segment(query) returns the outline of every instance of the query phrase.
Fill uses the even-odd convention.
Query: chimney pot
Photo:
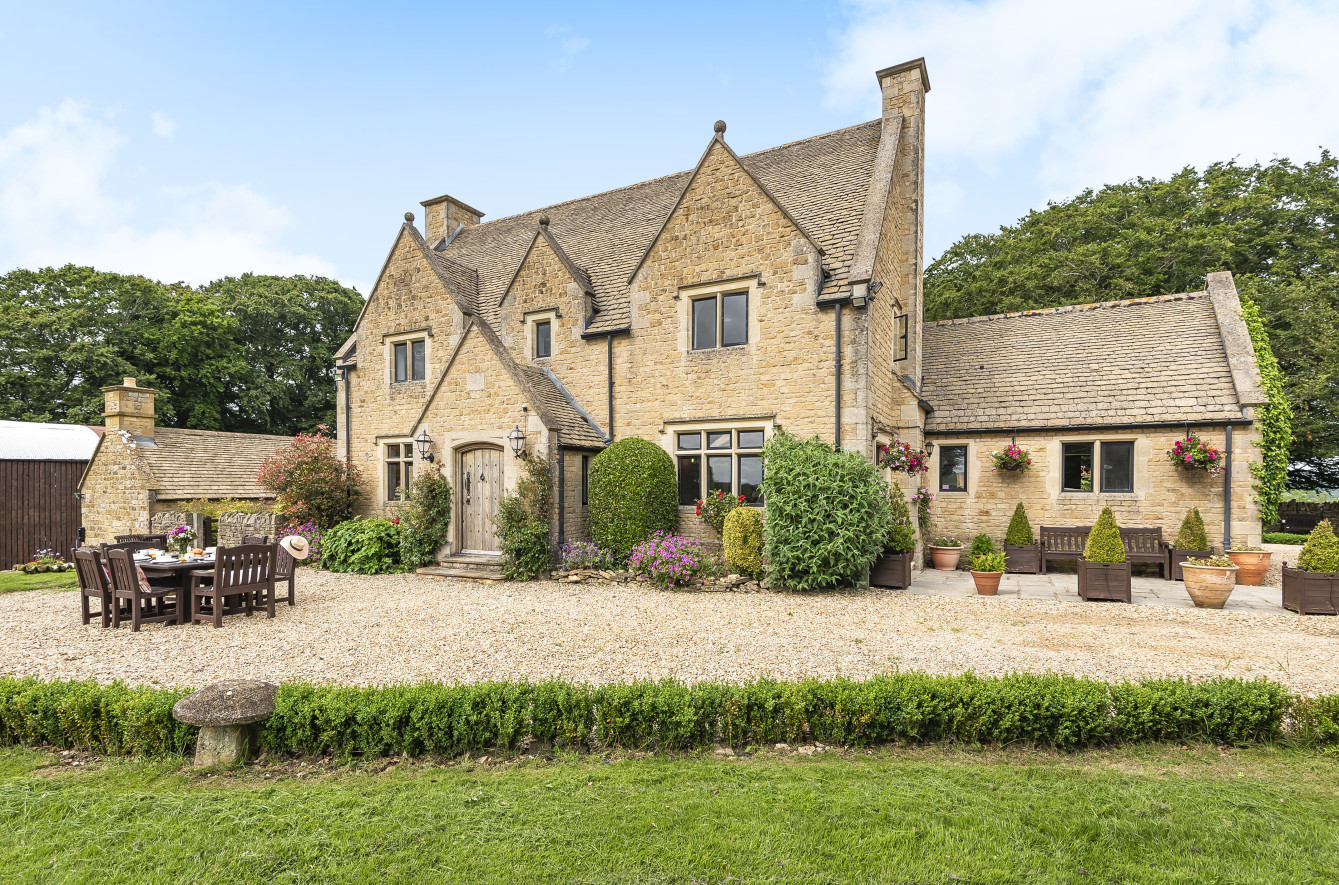
[[[132,377],[123,377],[123,385],[129,387],[136,387],[136,379]]]

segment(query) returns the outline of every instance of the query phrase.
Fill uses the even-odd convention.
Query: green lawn
[[[1061,755],[1035,751],[885,750],[867,754],[720,759],[709,756],[626,758],[579,757],[479,766],[390,760],[362,770],[291,764],[200,776],[181,763],[90,760],[88,767],[73,767],[56,756],[29,750],[0,750],[0,880],[7,882],[436,882],[576,882],[1209,883],[1335,882],[1339,875],[1339,759],[1271,748],[1241,750],[1160,747]]]
[[[78,587],[76,571],[71,570],[63,572],[51,572],[35,574],[26,574],[12,571],[0,572],[0,594],[17,591],[32,590],[74,590]]]

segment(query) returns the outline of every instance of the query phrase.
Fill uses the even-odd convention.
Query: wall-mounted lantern
[[[418,436],[415,441],[420,459],[429,463],[433,463],[435,458],[431,451],[431,445],[432,441],[428,432],[425,427]]]
[[[526,453],[526,447],[525,436],[518,424],[508,436],[514,456],[518,458],[524,457]]]

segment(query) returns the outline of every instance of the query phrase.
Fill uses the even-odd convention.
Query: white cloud
[[[172,138],[178,128],[178,124],[162,112],[154,111],[151,116],[153,132],[159,137],[167,139]]]
[[[1339,4],[1301,0],[1128,0],[1120,6],[1039,0],[987,0],[983,2],[868,2],[849,7],[850,22],[827,80],[827,103],[837,108],[878,107],[875,69],[925,55],[933,90],[927,104],[927,150],[952,163],[966,163],[992,175],[1025,163],[1037,170],[1035,184],[1041,198],[1066,197],[1084,188],[1144,176],[1165,176],[1183,167],[1239,157],[1244,163],[1284,156],[1313,160],[1320,145],[1339,146],[1339,90],[1333,89],[1333,47],[1339,40]]]
[[[290,212],[244,184],[200,183],[188,185],[158,185],[135,199],[114,196],[108,181],[116,177],[119,152],[129,141],[106,116],[98,117],[81,104],[67,100],[55,109],[43,108],[35,118],[0,135],[0,272],[15,267],[34,267],[75,263],[117,272],[138,273],[154,278],[199,284],[221,276],[248,272],[284,274],[305,273],[335,276],[335,266],[316,255],[287,252],[278,242],[295,222]],[[146,203],[152,203],[153,218],[148,218]]]
[[[546,36],[557,42],[560,53],[560,57],[553,62],[554,70],[563,71],[570,69],[574,57],[583,51],[591,44],[589,38],[575,34],[570,26],[552,25],[545,30]]]

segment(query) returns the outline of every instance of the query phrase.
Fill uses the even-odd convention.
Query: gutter
[[[565,447],[560,440],[556,447],[558,460],[558,543],[560,548],[565,542],[564,538],[565,532]]]
[[[835,418],[834,447],[838,452],[841,448],[841,422],[842,368],[842,308],[843,302],[839,301],[835,305]]]
[[[1090,431],[1107,431],[1148,429],[1215,428],[1219,427],[1250,426],[1254,423],[1251,419],[1224,419],[1208,421],[1193,421],[1147,422],[1104,424],[986,427],[963,429],[925,430],[925,437],[956,436],[1011,435],[1025,433],[1052,433]]]
[[[608,441],[612,441],[614,436],[614,389],[613,366],[613,334],[606,336],[607,348],[607,394],[608,398],[607,411],[608,426],[605,436]]]
[[[1224,494],[1223,517],[1223,537],[1224,553],[1231,548],[1231,523],[1232,459],[1233,427],[1230,423],[1226,428],[1224,459]]]

